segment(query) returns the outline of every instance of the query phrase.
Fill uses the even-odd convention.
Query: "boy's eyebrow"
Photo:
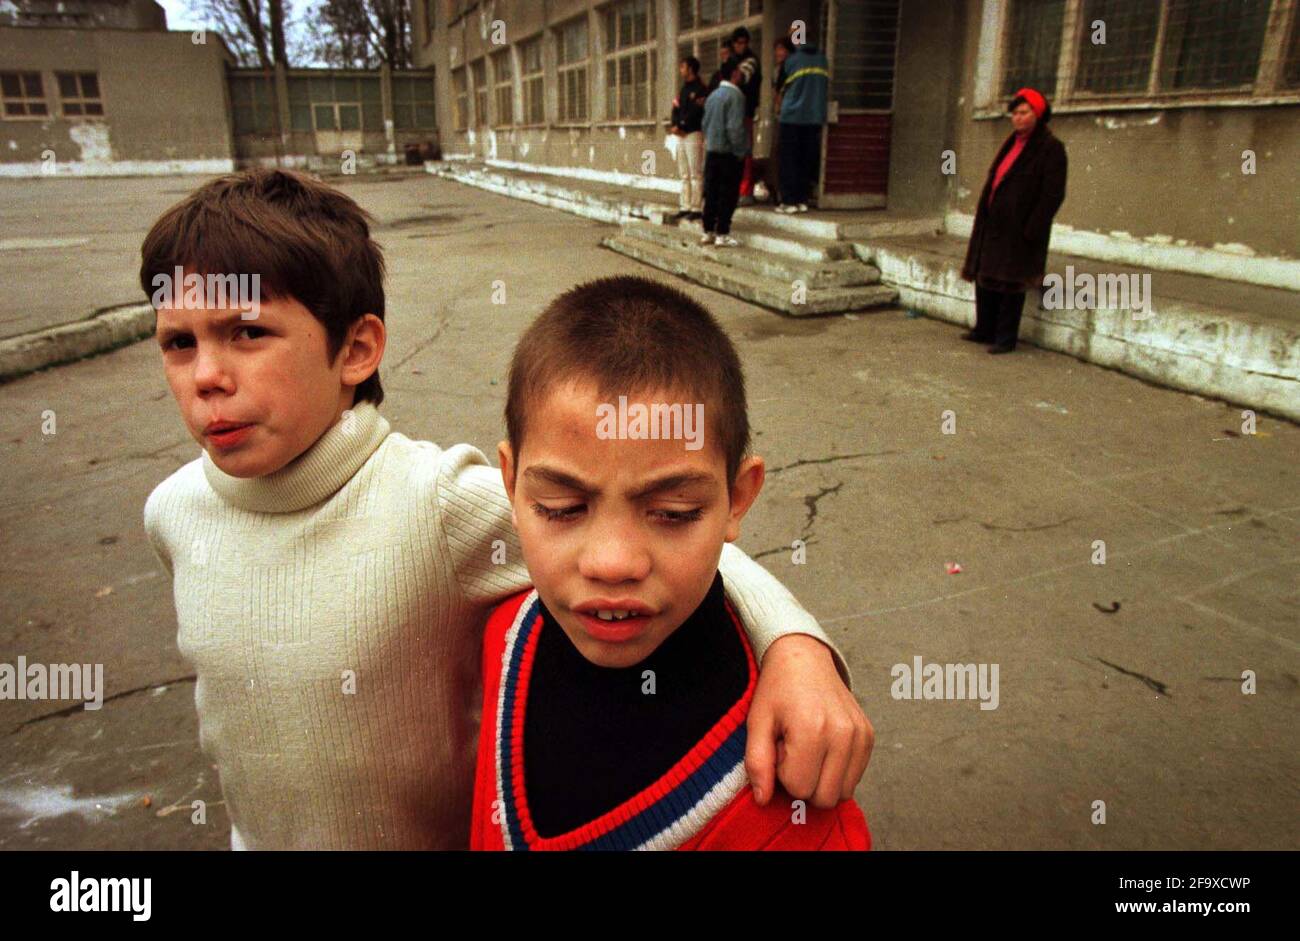
[[[570,474],[548,466],[535,464],[528,467],[524,472],[523,476],[527,478],[546,482],[588,494],[594,494],[598,492],[596,488]]]
[[[157,329],[157,339],[161,343],[177,335],[193,332],[188,326],[171,326]],[[223,316],[213,318],[207,321],[217,327],[223,327],[236,321],[243,320],[242,311],[233,311]],[[256,323],[256,320],[249,320],[248,323]]]
[[[712,484],[715,480],[714,475],[703,472],[673,472],[649,482],[628,493],[629,499],[639,499],[653,494],[675,489],[692,484]],[[594,495],[599,493],[599,489],[569,473],[544,465],[531,465],[524,472],[523,477],[551,483],[586,494]]]
[[[676,489],[691,484],[712,484],[715,480],[714,475],[704,472],[681,472],[669,474],[657,479],[653,480],[632,492],[628,493],[628,498],[637,499],[657,493]]]

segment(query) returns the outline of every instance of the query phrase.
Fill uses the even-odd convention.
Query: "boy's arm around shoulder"
[[[757,660],[761,663],[774,642],[785,637],[804,635],[820,642],[830,653],[835,667],[846,686],[852,689],[852,678],[847,663],[816,620],[780,581],[733,543],[724,543],[719,564],[727,595],[740,616]]]
[[[497,603],[531,585],[512,520],[512,512],[499,469],[490,465],[480,450],[468,444],[461,444],[437,452],[436,468],[431,476],[431,508],[436,515],[435,528],[439,535],[439,552],[450,569],[458,591],[469,603],[483,605]]]
[[[746,769],[757,802],[762,805],[772,798],[776,778],[797,799],[811,799],[818,808],[829,808],[850,797],[868,765],[875,733],[849,688],[851,679],[846,663],[813,618],[772,575],[731,543],[725,544],[719,566],[728,595],[744,624],[762,668],[747,721]]]

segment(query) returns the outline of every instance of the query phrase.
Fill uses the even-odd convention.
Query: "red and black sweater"
[[[871,843],[863,812],[850,800],[831,810],[799,807],[780,789],[766,807],[756,805],[743,768],[747,716],[757,679],[757,666],[742,624],[725,598],[719,575],[704,602],[655,652],[632,668],[601,668],[583,659],[532,590],[498,606],[488,622],[483,653],[484,694],[470,849],[558,849],[867,850]],[[653,671],[655,693],[645,692],[645,670]]]

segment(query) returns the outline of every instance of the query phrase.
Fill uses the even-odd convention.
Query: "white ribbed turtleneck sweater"
[[[371,403],[361,403],[288,466],[265,477],[241,479],[223,473],[206,454],[179,469],[153,491],[144,509],[145,526],[155,551],[173,577],[180,652],[195,669],[201,745],[217,765],[237,843],[253,849],[442,849],[468,846],[478,719],[478,667],[483,625],[492,604],[528,586],[500,475],[473,446],[445,449],[395,433]],[[762,567],[728,544],[720,566],[731,598],[750,630],[757,657],[783,633],[807,633],[826,640],[815,622]],[[506,564],[493,564],[494,540],[504,540]]]

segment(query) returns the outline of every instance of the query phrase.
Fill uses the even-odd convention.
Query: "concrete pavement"
[[[669,277],[597,246],[611,227],[429,177],[343,180],[342,185],[377,216],[390,270],[384,413],[398,430],[447,445],[466,440],[490,452],[499,438],[509,346],[547,300],[579,280],[622,272],[675,282],[714,310],[738,344],[747,370],[756,448],[769,462],[768,484],[745,525],[740,544],[781,578],[832,633],[851,664],[858,696],[877,729],[877,752],[858,792],[879,849],[1295,848],[1300,694],[1300,428],[1261,416],[1254,435],[1242,434],[1241,411],[1028,346],[1001,358],[958,340],[958,328],[891,309],[850,317],[789,319]],[[215,848],[229,844],[216,774],[199,752],[189,671],[177,653],[170,586],[141,531],[141,507],[154,484],[199,453],[178,419],[151,341],[0,385],[0,433],[6,485],[0,497],[0,661],[104,663],[108,699],[100,711],[68,710],[66,703],[0,700],[0,848]],[[133,298],[127,257],[155,215],[195,181],[139,180],[81,181],[42,208],[52,236],[68,236],[71,219],[91,229],[120,211],[112,264],[74,291],[97,306]],[[983,711],[975,701],[893,699],[893,669],[922,662],[999,664],[999,707]],[[0,322],[17,322],[22,299],[41,297],[43,267],[14,264],[3,273],[25,285],[2,302]],[[191,823],[193,799],[208,802],[207,824]],[[790,543],[806,542],[807,564],[792,564]],[[1256,692],[1242,693],[1242,671],[1255,671]],[[505,282],[506,304],[492,304],[495,281]],[[1097,540],[1105,542],[1106,564],[1094,564]]]

